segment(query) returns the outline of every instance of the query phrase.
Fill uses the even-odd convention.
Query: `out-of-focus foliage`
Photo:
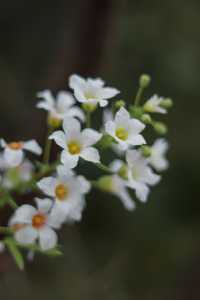
[[[199,118],[199,85],[200,71],[199,18],[200,4],[197,0],[186,1],[176,0],[162,1],[119,1],[57,1],[56,3],[47,1],[10,1],[2,1],[0,8],[1,38],[0,61],[1,94],[0,107],[0,136],[29,138],[34,135],[42,141],[44,133],[40,131],[45,117],[34,108],[36,102],[35,95],[36,91],[45,88],[59,89],[65,88],[68,75],[72,72],[80,72],[84,75],[90,73],[101,76],[117,87],[125,91],[124,100],[131,102],[138,74],[150,73],[153,79],[152,90],[164,91],[164,96],[172,97],[175,104],[168,121],[171,146],[170,154],[171,166],[161,185],[155,189],[146,205],[138,205],[138,209],[132,214],[121,209],[120,203],[115,198],[93,193],[88,200],[88,206],[82,223],[66,229],[62,233],[62,238],[65,242],[65,257],[51,260],[37,257],[24,274],[20,274],[14,267],[12,261],[5,255],[0,257],[0,292],[2,299],[69,299],[78,300],[84,297],[91,299],[127,300],[172,299],[199,299],[200,295],[199,281],[200,237],[199,167],[200,163]]]

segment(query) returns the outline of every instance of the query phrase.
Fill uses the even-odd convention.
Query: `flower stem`
[[[12,229],[8,227],[0,226],[0,233],[3,234],[12,234],[13,232],[13,230]]]
[[[87,111],[86,114],[86,125],[89,129],[91,126],[91,115],[90,111]]]
[[[43,159],[43,163],[46,163],[46,165],[49,161],[51,150],[52,142],[53,141],[49,139],[49,135],[53,132],[53,128],[50,126],[48,126],[48,129],[47,133],[45,146]]]
[[[136,106],[138,106],[142,96],[144,88],[140,86],[138,89],[135,99],[134,104]]]

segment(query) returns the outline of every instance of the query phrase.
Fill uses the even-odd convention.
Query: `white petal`
[[[51,199],[47,198],[43,199],[39,198],[35,198],[36,203],[39,211],[42,213],[47,214],[50,210],[52,206],[53,202]]]
[[[11,218],[9,222],[9,226],[11,226],[15,224],[30,224],[32,222],[32,218],[34,214],[36,214],[37,211],[36,208],[30,205],[26,204],[24,204],[16,210],[14,214]]]
[[[143,129],[144,131],[145,125],[143,123],[136,119],[133,118],[129,120],[129,129],[130,127],[129,131],[133,134],[137,134],[141,132]]]
[[[142,135],[138,134],[137,135],[129,136],[128,140],[126,141],[128,142],[133,146],[137,146],[139,145],[146,144],[146,142]]]
[[[63,150],[61,154],[61,162],[69,168],[71,168],[71,169],[76,167],[78,163],[79,157],[78,155],[71,155],[66,151]]]
[[[112,121],[108,121],[105,125],[105,131],[110,135],[114,137],[115,135],[115,131],[116,127],[114,122]]]
[[[130,196],[125,188],[123,188],[119,191],[118,195],[122,202],[124,206],[127,210],[133,210],[135,208],[135,204],[131,197]]]
[[[116,95],[120,93],[120,91],[115,88],[105,87],[107,88],[102,88],[98,93],[98,97],[101,97],[103,99],[107,99],[115,97]]]
[[[45,101],[40,101],[37,105],[38,108],[40,108],[44,109],[48,111],[52,111],[54,107],[55,103],[54,97],[52,95],[51,91],[47,90],[42,91],[37,93],[37,97],[45,99],[43,100]]]
[[[18,243],[23,244],[33,244],[37,238],[38,235],[37,230],[36,231],[33,227],[29,226],[27,226],[21,229],[16,231],[14,235],[15,238]]]
[[[67,118],[64,118],[63,124],[63,128],[65,132],[69,138],[72,137],[78,136],[80,133],[81,127],[80,123],[77,119],[69,117],[65,117]]]
[[[89,128],[82,130],[82,142],[84,146],[90,146],[96,144],[101,138],[102,136],[103,135],[95,130]]]
[[[3,148],[5,148],[7,145],[6,141],[4,139],[0,139],[0,146]]]
[[[69,87],[72,89],[74,89],[78,87],[78,88],[82,88],[84,87],[86,82],[85,79],[78,75],[74,74],[70,76],[69,79]]]
[[[20,165],[22,163],[24,155],[23,156],[23,151],[21,150],[13,150],[7,147],[8,148],[5,148],[4,154],[4,158],[8,165],[12,167],[16,167]]]
[[[148,186],[142,183],[138,183],[136,187],[136,195],[141,202],[146,202],[150,191]]]
[[[92,147],[88,147],[84,149],[83,150],[80,155],[82,158],[88,161],[95,162],[93,163],[98,163],[100,162],[100,158],[98,150]]]
[[[76,117],[83,122],[84,120],[85,122],[85,115],[82,110],[78,107],[73,107],[69,109],[67,113],[68,118],[69,117],[74,117],[72,118]]]
[[[47,220],[47,224],[51,227],[55,229],[60,229],[62,225],[65,222],[66,216],[65,210],[64,212],[62,208],[61,210],[59,207],[60,206],[55,204],[52,209],[50,214],[49,215]]]
[[[155,185],[161,180],[161,176],[154,173],[153,172],[151,169],[151,168],[148,167],[147,170],[147,176],[145,181],[150,185]]]
[[[99,103],[100,107],[106,107],[107,106],[109,102],[106,100],[100,100]]]
[[[116,114],[115,118],[115,122],[117,125],[117,127],[123,126],[121,127],[127,126],[130,118],[129,112],[123,107],[121,107]]]
[[[114,172],[118,172],[122,166],[124,164],[122,160],[117,159],[113,161],[112,161],[109,166],[110,169]]]
[[[126,160],[128,164],[131,167],[135,165],[133,164],[137,161],[141,159],[141,153],[139,151],[135,150],[131,149],[133,150],[128,150],[126,154]]]
[[[87,180],[86,179],[84,176],[79,175],[78,177],[77,175],[77,179],[80,185],[80,189],[81,193],[86,194],[84,193],[88,193],[91,187],[91,185],[89,181]]]
[[[56,131],[49,136],[49,139],[51,139],[55,141],[56,143],[56,144],[65,149],[66,147],[66,137],[63,131],[59,130],[61,131]]]
[[[46,251],[55,247],[57,243],[57,235],[54,230],[53,231],[50,227],[44,226],[39,232],[39,240],[40,246],[43,251]]]
[[[60,91],[57,95],[57,107],[60,113],[61,112],[67,112],[67,108],[68,110],[75,102],[74,98],[71,93],[64,91]]]
[[[48,177],[41,179],[37,184],[37,186],[47,195],[52,197],[56,194],[54,193],[55,191],[55,187],[57,183],[57,179],[53,177]]]
[[[39,155],[42,153],[42,150],[38,143],[34,140],[30,140],[30,141],[24,143],[23,145],[23,149],[24,149]]]

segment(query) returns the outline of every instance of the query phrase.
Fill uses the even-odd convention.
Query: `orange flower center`
[[[41,213],[37,213],[37,214],[33,216],[32,221],[32,226],[37,229],[38,229],[44,226],[46,222],[46,217],[45,215]]]
[[[13,150],[18,150],[22,149],[23,145],[23,143],[21,142],[12,142],[8,144],[8,147]]]
[[[66,185],[62,184],[58,184],[55,189],[55,193],[58,200],[63,201],[68,196],[69,192],[69,190]]]

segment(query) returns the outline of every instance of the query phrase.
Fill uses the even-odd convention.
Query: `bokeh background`
[[[0,135],[10,139],[17,138],[28,139],[34,137],[43,143],[45,132],[45,114],[35,108],[37,91],[46,88],[56,91],[67,88],[68,75],[75,72],[85,76],[99,76],[123,92],[123,98],[130,103],[136,91],[138,78],[141,73],[149,73],[153,78],[151,86],[146,96],[156,92],[161,95],[173,97],[175,107],[165,119],[169,126],[169,138],[171,145],[169,156],[171,166],[160,185],[153,189],[149,201],[145,206],[138,203],[138,209],[133,213],[126,212],[118,199],[94,191],[88,198],[82,223],[65,227],[61,234],[61,239],[64,243],[64,256],[56,260],[38,256],[33,263],[27,264],[25,273],[19,272],[8,255],[4,254],[0,258],[0,298],[8,300],[43,299],[68,299],[77,300],[85,298],[89,299],[130,300],[200,299],[200,221],[199,174],[200,162],[199,117],[200,101],[199,97],[200,63],[200,2],[196,0],[141,1],[127,0],[80,0],[68,1],[9,0],[0,2],[0,29],[1,35],[0,58]]]

